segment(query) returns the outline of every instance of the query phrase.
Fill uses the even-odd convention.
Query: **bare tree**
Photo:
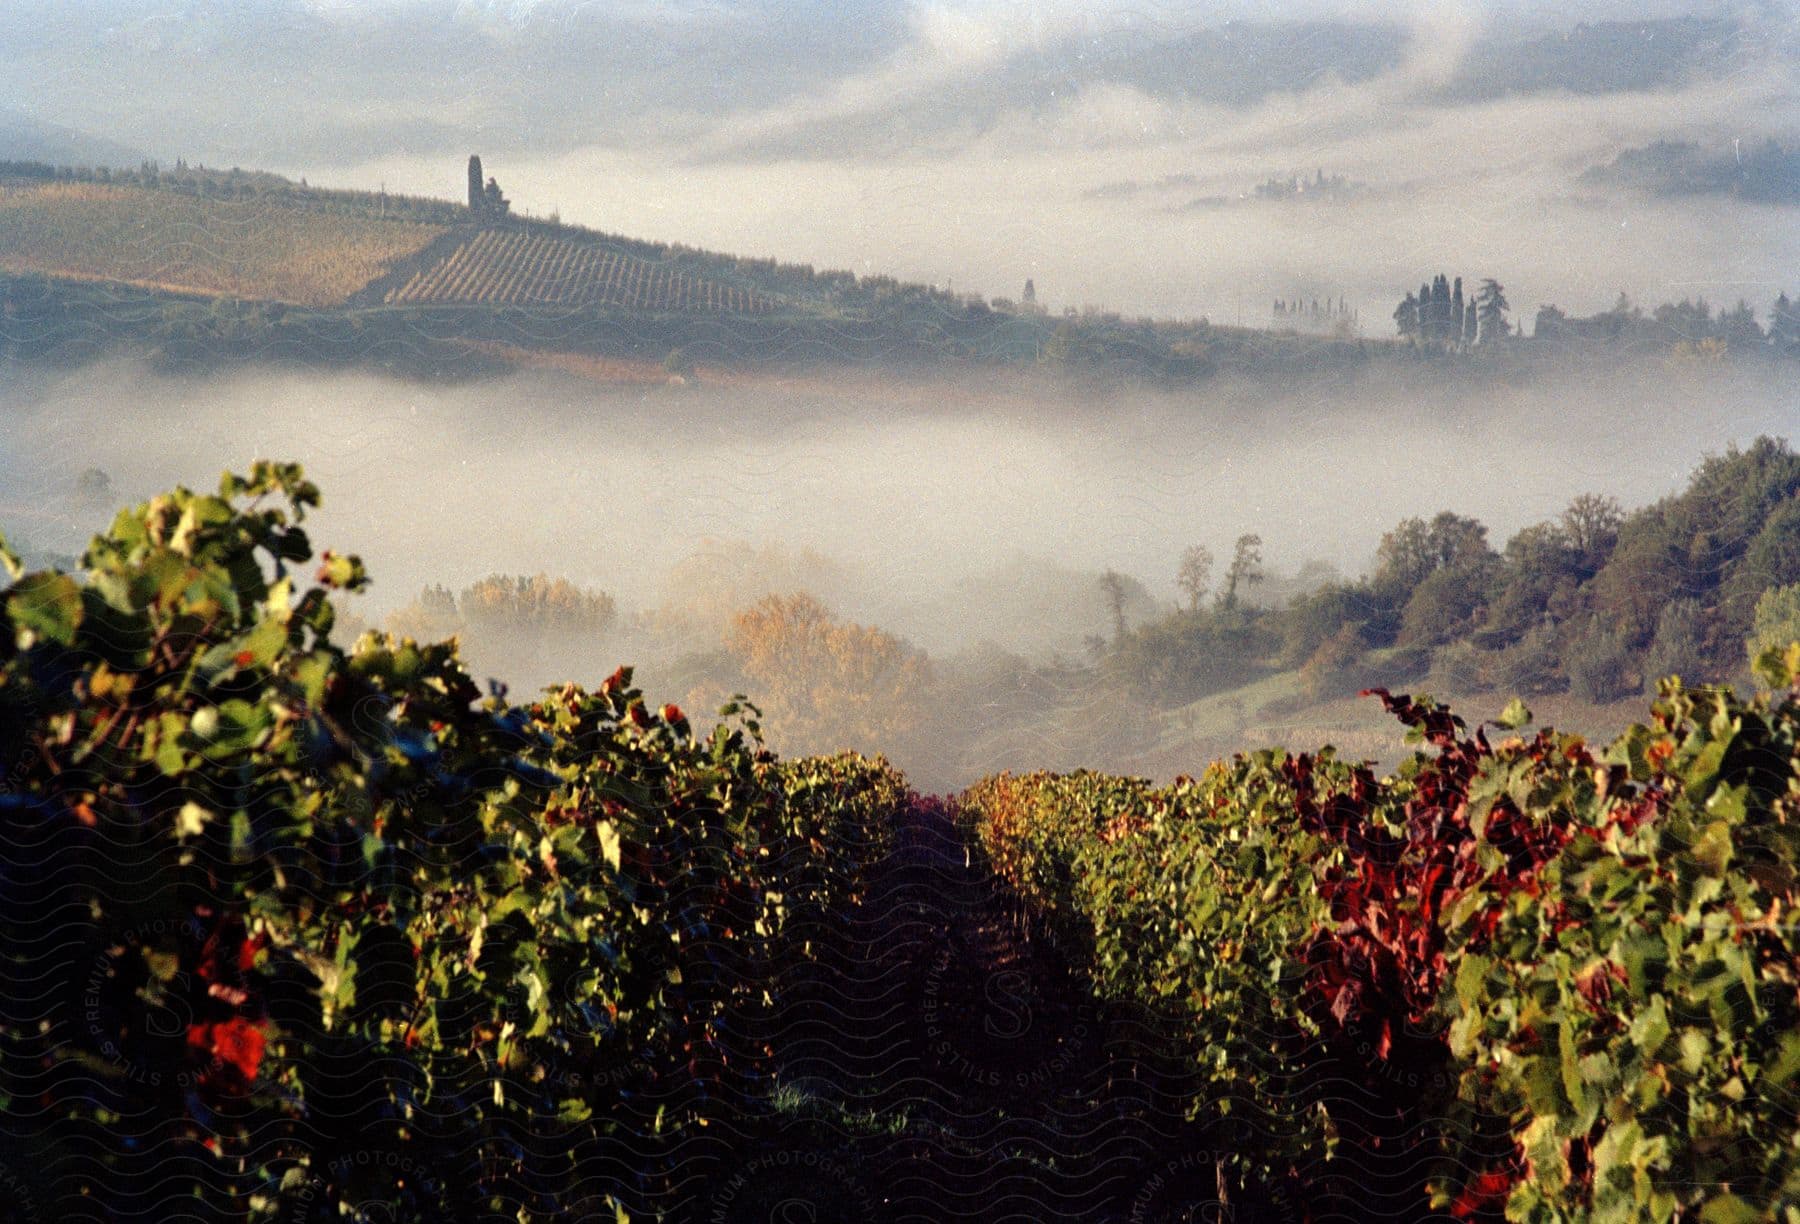
[[[1624,515],[1618,499],[1605,495],[1588,493],[1577,496],[1563,513],[1559,521],[1569,545],[1589,561],[1596,561],[1609,552],[1616,541]]]
[[[1188,596],[1188,609],[1196,612],[1210,585],[1211,575],[1215,559],[1209,550],[1199,544],[1190,547],[1183,553],[1176,578],[1176,585]]]

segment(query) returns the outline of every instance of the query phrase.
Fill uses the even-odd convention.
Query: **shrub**
[[[1561,691],[1568,685],[1557,647],[1555,630],[1546,625],[1539,625],[1526,633],[1518,642],[1501,653],[1498,660],[1497,677],[1500,687],[1513,694],[1528,696],[1544,695]]]
[[[1402,646],[1432,646],[1459,639],[1469,630],[1479,609],[1485,604],[1491,565],[1465,564],[1434,571],[1414,588],[1403,610],[1397,641]]]
[[[1366,590],[1338,583],[1332,583],[1293,600],[1282,613],[1280,619],[1282,633],[1281,662],[1284,667],[1300,667],[1328,640],[1346,624],[1366,622],[1375,610],[1375,600]]]
[[[1800,583],[1768,590],[1758,600],[1755,606],[1752,631],[1745,645],[1749,660],[1753,663],[1769,648],[1781,649],[1800,639]]]
[[[1498,658],[1493,652],[1482,650],[1467,642],[1457,642],[1439,648],[1431,653],[1429,681],[1434,690],[1462,695],[1489,691],[1495,686]]]
[[[1383,658],[1367,658],[1361,668],[1358,688],[1389,687],[1414,683],[1428,675],[1432,663],[1433,651],[1423,647],[1404,647],[1392,650]]]
[[[1769,589],[1800,582],[1800,498],[1790,498],[1776,507],[1770,514],[1735,565],[1721,590],[1719,600],[1719,630],[1731,642],[1752,632],[1756,602]]]
[[[1565,661],[1571,691],[1582,700],[1597,703],[1605,703],[1617,700],[1639,689],[1642,680],[1633,672],[1631,657],[1618,631],[1601,628],[1596,623],[1569,648]]]
[[[1183,612],[1131,629],[1107,661],[1107,668],[1138,693],[1169,704],[1182,704],[1249,682],[1267,671],[1265,659],[1275,645],[1264,625],[1268,615],[1242,606],[1231,609],[1206,609],[1196,612]]]
[[[1358,624],[1345,624],[1330,638],[1321,644],[1300,670],[1299,680],[1303,691],[1314,701],[1322,701],[1350,695],[1361,687],[1359,666],[1366,655]]]
[[[1698,601],[1689,598],[1670,601],[1659,616],[1656,632],[1646,653],[1643,668],[1647,685],[1673,674],[1692,684],[1708,678],[1713,670],[1706,660],[1703,647],[1705,624],[1703,611]]]
[[[1296,1090],[1309,1042],[1307,1021],[1293,1004],[1306,968],[1292,950],[1325,915],[1310,884],[1314,840],[1298,827],[1293,794],[1278,757],[1263,753],[1210,766],[1203,775],[1157,790],[1144,781],[1090,773],[1007,775],[986,779],[962,797],[994,868],[1072,946],[1090,951],[1094,984],[1101,994],[1163,1011],[1174,1005],[1196,1051],[1194,1109],[1222,1133],[1216,1157],[1226,1178],[1243,1186],[1279,1182],[1295,1153],[1320,1153],[1329,1121],[1314,1105],[1315,1092]],[[1349,770],[1326,756],[1319,767],[1337,777]]]

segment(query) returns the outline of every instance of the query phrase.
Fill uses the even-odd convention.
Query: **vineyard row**
[[[483,229],[436,265],[422,270],[384,299],[391,304],[431,304],[460,303],[505,305],[614,306],[659,311],[764,313],[774,308],[767,297],[601,248],[517,231]]]

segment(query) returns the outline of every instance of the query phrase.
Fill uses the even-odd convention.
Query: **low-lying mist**
[[[308,522],[316,546],[361,553],[376,582],[354,615],[379,626],[436,584],[455,594],[491,574],[552,576],[617,602],[602,632],[552,645],[458,624],[474,667],[525,691],[558,678],[595,683],[620,663],[635,663],[654,700],[710,694],[736,618],[766,596],[809,593],[834,624],[878,630],[895,683],[924,684],[904,663],[915,656],[959,708],[936,709],[886,742],[806,743],[891,751],[925,784],[958,785],[991,768],[1118,764],[1134,731],[1124,702],[1102,711],[1074,679],[1057,695],[1058,661],[1072,672],[1116,624],[1100,575],[1122,574],[1125,618],[1135,624],[1174,607],[1182,551],[1203,544],[1224,564],[1238,535],[1258,533],[1271,574],[1366,571],[1379,537],[1401,518],[1451,509],[1484,521],[1495,544],[1591,491],[1637,507],[1678,489],[1701,456],[1764,434],[1789,434],[1800,399],[1792,380],[1760,365],[1671,366],[1649,357],[1634,366],[1483,381],[1424,366],[1267,384],[1218,382],[1182,392],[1086,387],[1013,373],[883,379],[874,372],[682,387],[618,388],[547,371],[443,388],[361,374],[265,369],[175,378],[123,360],[63,371],[13,367],[0,388],[0,529],[38,555],[74,554],[116,505],[180,483],[200,487],[260,456],[300,460],[324,490],[325,506]],[[1020,724],[969,760],[969,722],[993,719],[1006,703],[1056,706],[1055,715]]]

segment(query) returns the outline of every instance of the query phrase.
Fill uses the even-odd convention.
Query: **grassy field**
[[[1353,696],[1307,701],[1298,670],[1277,673],[1163,713],[1159,738],[1133,764],[1135,772],[1158,778],[1195,773],[1211,760],[1262,747],[1281,746],[1296,749],[1331,743],[1343,757],[1372,760],[1385,770],[1412,750],[1404,741],[1405,728],[1385,712],[1377,699]],[[1604,744],[1641,716],[1650,696],[1634,695],[1614,703],[1592,704],[1566,692],[1527,699],[1537,723],[1583,734],[1590,742]],[[1477,693],[1447,692],[1427,677],[1391,685],[1396,692],[1426,693],[1447,704],[1471,726],[1498,716],[1512,695],[1496,691]],[[1393,652],[1375,651],[1374,660]]]
[[[98,183],[0,184],[0,271],[130,283],[147,287],[319,306],[338,304],[402,259],[418,251],[442,232],[441,227],[300,208],[271,202],[215,200],[167,191]]]

